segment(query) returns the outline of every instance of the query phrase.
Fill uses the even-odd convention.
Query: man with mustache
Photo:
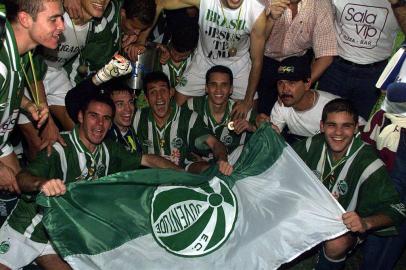
[[[264,114],[260,114],[257,118],[257,122],[270,121],[276,126],[278,131],[282,132],[286,125],[289,133],[286,138],[289,143],[297,140],[317,134],[320,130],[320,123],[322,109],[327,102],[337,97],[331,94],[321,91],[310,89],[311,83],[311,75],[310,62],[306,55],[301,57],[291,57],[286,59],[281,62],[277,70],[277,86],[279,99],[275,104],[272,110],[270,117]]]
[[[273,106],[277,99],[277,88],[275,74],[280,62],[284,59],[293,56],[298,56],[307,55],[311,58],[316,58],[311,66],[311,84],[317,81],[320,76],[333,60],[333,56],[337,55],[337,41],[334,33],[332,5],[329,0],[291,0],[288,6],[283,12],[281,17],[276,21],[269,37],[266,42],[263,57],[263,65],[261,77],[258,87],[258,112],[262,113],[269,114]],[[274,1],[264,0],[266,2],[272,2]]]

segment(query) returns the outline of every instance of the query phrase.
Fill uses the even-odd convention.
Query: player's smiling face
[[[85,112],[80,111],[78,115],[78,119],[80,124],[79,132],[79,136],[82,143],[86,146],[89,151],[93,152],[96,146],[102,142],[111,126],[112,122],[112,114],[113,116],[112,108],[107,104],[95,101],[89,103],[88,107]]]
[[[30,30],[29,36],[31,37],[34,42],[48,48],[54,49],[57,47],[60,36],[64,30],[64,23],[62,18],[63,10],[60,1],[43,1],[43,9],[37,13],[37,15],[35,19],[30,16],[29,19],[24,22]]]
[[[86,19],[90,19],[95,17],[98,18],[102,17],[106,8],[110,1],[111,0],[81,0],[81,5],[84,16]]]
[[[111,97],[115,105],[116,110],[114,118],[114,122],[118,128],[122,131],[126,131],[130,126],[132,122],[132,118],[134,113],[135,108],[134,103],[134,97],[128,91],[124,90],[122,91],[114,91]]]
[[[353,139],[354,135],[357,131],[358,124],[354,120],[352,115],[346,112],[333,112],[328,114],[326,120],[320,122],[320,130],[324,133],[325,139],[330,150],[334,160],[336,161],[343,157],[346,153]]]
[[[171,113],[170,108],[170,100],[173,95],[173,91],[169,87],[167,82],[161,81],[154,82],[149,82],[146,86],[147,94],[146,96],[150,107],[153,113],[153,115],[157,124],[164,123]]]
[[[228,102],[229,97],[232,93],[232,87],[229,76],[228,74],[219,72],[215,72],[211,74],[210,75],[209,80],[207,84],[206,85],[206,92],[208,95],[209,102],[215,105],[222,105]]]

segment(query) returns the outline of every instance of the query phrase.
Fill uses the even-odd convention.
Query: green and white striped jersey
[[[204,122],[212,131],[216,138],[220,141],[226,146],[228,153],[232,153],[238,146],[243,145],[248,141],[252,133],[248,132],[244,132],[239,135],[234,132],[229,130],[227,126],[228,122],[231,121],[231,116],[230,114],[235,103],[233,100],[229,99],[223,118],[220,123],[217,123],[210,111],[208,103],[208,96],[203,96],[201,97],[196,97],[189,99],[185,105],[191,110],[195,111],[198,115],[202,117]],[[250,122],[251,124],[255,124],[255,120],[256,114],[251,109],[246,116],[246,120]]]
[[[3,154],[1,150],[7,143],[10,134],[16,123],[23,94],[24,80],[24,76],[21,68],[28,62],[28,53],[20,58],[13,29],[8,21],[6,23],[6,34],[1,48],[0,49],[0,155]]]
[[[183,76],[183,74],[185,70],[190,63],[193,56],[193,54],[190,54],[188,58],[182,61],[178,68],[175,66],[171,59],[165,64],[161,65],[161,68],[164,73],[168,76],[170,82],[170,86],[174,88],[178,85],[183,86],[186,84],[185,79]]]
[[[340,204],[348,211],[355,211],[362,217],[367,217],[378,213],[382,213],[388,216],[397,224],[402,221],[405,215],[404,205],[400,203],[400,199],[382,161],[377,156],[375,151],[371,146],[366,144],[357,135],[353,140],[346,154],[341,160],[334,163],[324,138],[324,134],[318,134],[298,143],[293,147],[299,155],[329,190],[337,199]]]
[[[171,103],[171,114],[165,126],[162,128],[157,127],[151,111],[149,107],[137,111],[133,122],[133,126],[142,145],[143,153],[154,154],[160,155],[178,165],[185,167],[188,160],[185,160],[190,157],[191,152],[199,153],[208,149],[208,147],[204,142],[211,132],[198,114],[184,107],[179,107],[173,100]]]
[[[141,163],[141,154],[127,152],[121,144],[108,140],[98,145],[93,153],[90,153],[79,139],[78,128],[76,127],[73,131],[61,134],[68,146],[64,147],[58,143],[54,143],[52,154],[48,157],[46,151],[42,151],[33,162],[28,165],[27,170],[33,175],[50,179],[61,179],[67,184],[77,181],[90,181],[111,174],[123,171],[133,170],[139,168]],[[35,204],[35,196],[25,196],[18,202],[16,207],[11,214],[7,222],[11,227],[32,240],[37,242],[46,243],[48,239],[41,222],[42,218],[42,212],[40,207]]]

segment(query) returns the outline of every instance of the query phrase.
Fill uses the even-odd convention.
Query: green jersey
[[[141,142],[143,153],[156,154],[161,156],[180,166],[185,167],[188,162],[187,158],[193,152],[200,153],[209,148],[204,142],[211,132],[200,117],[196,113],[191,111],[184,107],[179,107],[175,102],[171,102],[171,113],[164,127],[160,128],[156,125],[152,112],[149,107],[137,111],[134,119],[133,126]]]
[[[3,153],[2,150],[4,146],[6,146],[9,136],[16,123],[23,94],[24,78],[22,69],[28,62],[28,53],[21,57],[20,57],[13,29],[8,21],[6,23],[6,34],[1,48],[0,49],[0,157]]]
[[[104,13],[103,17],[100,19],[93,19],[91,26],[91,30],[89,31],[85,47],[80,51],[82,52],[63,66],[69,75],[71,81],[76,84],[83,80],[88,74],[85,76],[79,74],[77,70],[81,64],[85,64],[88,68],[89,74],[98,70],[108,63],[114,54],[114,53],[119,51],[121,42],[120,19],[120,11],[122,3],[122,0],[111,0]]]
[[[95,179],[118,172],[133,170],[141,166],[141,155],[129,152],[120,144],[107,140],[97,146],[93,153],[89,152],[79,139],[78,128],[75,128],[73,131],[61,134],[67,145],[65,148],[58,143],[54,143],[52,154],[48,157],[46,151],[42,151],[33,162],[30,163],[26,169],[33,175],[49,179],[61,179],[67,184],[77,181],[86,181]],[[46,243],[48,239],[41,222],[42,218],[42,213],[41,209],[35,202],[34,197],[26,196],[20,199],[8,220],[8,223],[11,227],[32,240],[37,242]]]
[[[248,141],[252,133],[248,132],[244,132],[238,135],[233,131],[229,130],[227,126],[231,118],[230,114],[235,103],[233,100],[229,100],[222,120],[218,124],[212,115],[208,103],[208,96],[203,96],[201,97],[195,97],[187,100],[186,106],[191,110],[195,111],[198,115],[202,117],[204,122],[212,131],[216,138],[220,141],[226,146],[228,153],[233,152],[238,146],[243,145]],[[255,119],[256,115],[251,109],[247,115],[246,120],[250,122],[251,124],[255,124]]]
[[[168,76],[170,82],[170,86],[174,88],[179,85],[180,86],[185,86],[186,82],[184,76],[183,78],[183,74],[186,68],[190,63],[193,56],[193,54],[190,54],[188,58],[182,61],[178,67],[172,62],[172,59],[168,59],[170,60],[165,64],[161,65],[161,68],[164,73]]]
[[[345,156],[337,162],[333,162],[331,155],[324,138],[324,134],[318,134],[294,145],[294,149],[305,162],[315,173],[327,188],[337,199],[340,204],[348,211],[355,211],[362,217],[367,217],[378,213],[382,213],[388,216],[393,220],[395,224],[399,224],[403,219],[405,215],[404,205],[400,203],[400,199],[382,161],[377,156],[375,151],[371,146],[367,145],[357,136],[353,140]]]

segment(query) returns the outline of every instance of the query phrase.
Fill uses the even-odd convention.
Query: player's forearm
[[[19,186],[22,192],[28,192],[26,193],[32,192],[36,192],[40,191],[41,185],[47,181],[48,180],[44,178],[31,175],[30,173],[24,170],[21,171],[21,172],[17,174],[16,178]]]
[[[393,223],[392,219],[388,216],[384,214],[375,214],[377,215],[370,216],[362,219],[366,227],[366,230],[372,230],[380,228],[387,227],[393,225]]]
[[[141,165],[146,167],[155,168],[161,168],[179,170],[184,170],[172,162],[158,155],[144,154],[142,157],[141,161]]]
[[[325,71],[331,64],[333,61],[333,56],[323,56],[318,58],[314,61],[314,62],[311,68],[311,81],[312,83],[316,82]]]
[[[261,56],[260,59],[256,59],[252,61],[252,65],[249,76],[247,90],[245,96],[244,101],[249,102],[253,102],[257,86],[258,86],[259,81],[261,74],[262,69],[263,59]]]

